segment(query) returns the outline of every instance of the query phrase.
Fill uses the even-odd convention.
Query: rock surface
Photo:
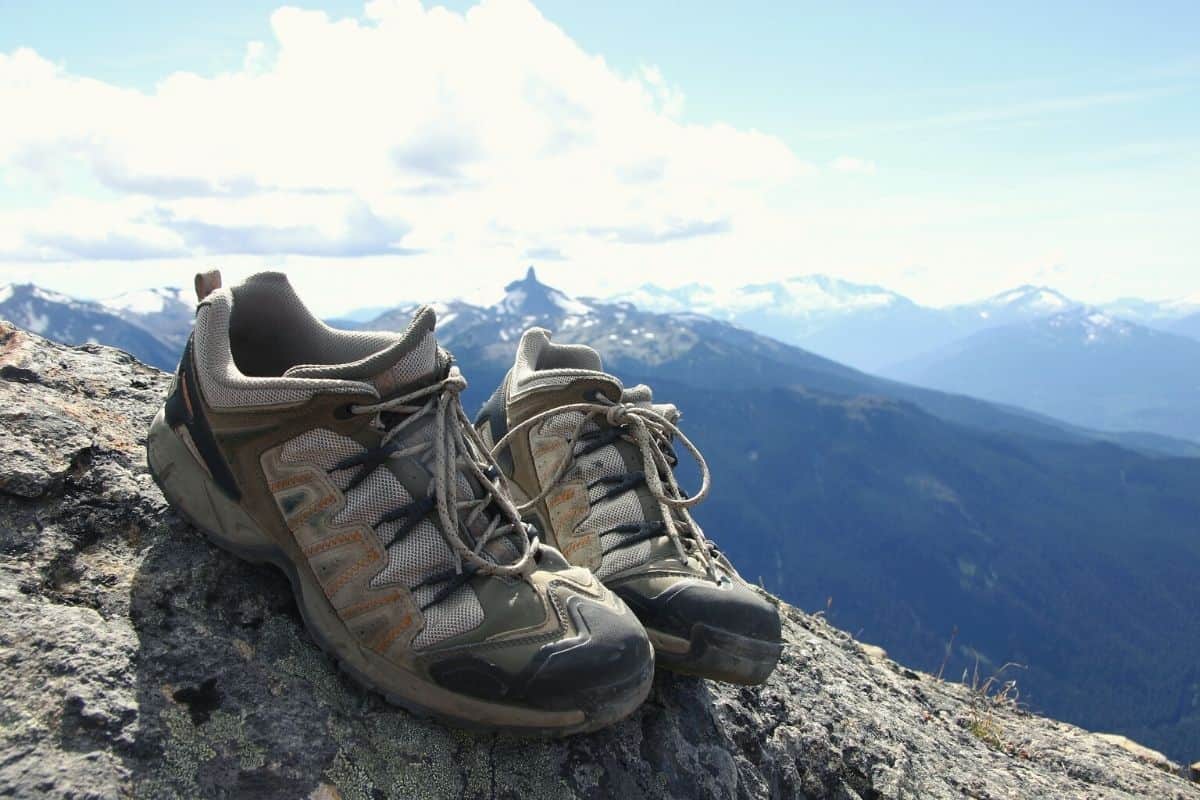
[[[103,347],[66,348],[0,323],[0,725],[0,796],[84,798],[140,797],[389,798],[431,797],[816,798],[1197,798],[1200,790],[1182,766],[1150,760],[1092,733],[1026,713],[1009,701],[906,669],[813,616],[783,605],[788,645],[779,669],[765,687],[749,689],[660,674],[648,703],[628,721],[600,733],[559,741],[531,741],[447,729],[393,708],[340,675],[303,630],[285,578],[268,568],[250,566],[216,549],[170,511],[145,470],[142,437],[165,389],[166,375]]]

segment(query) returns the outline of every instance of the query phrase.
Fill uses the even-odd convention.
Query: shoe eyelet
[[[337,407],[333,411],[333,417],[338,420],[348,420],[354,417],[353,411],[354,405],[353,403],[348,403]]]

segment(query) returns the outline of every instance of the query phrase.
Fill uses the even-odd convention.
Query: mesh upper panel
[[[410,384],[434,371],[437,365],[437,343],[434,333],[431,331],[426,333],[414,348],[405,354],[387,370],[391,378],[399,385]]]
[[[601,534],[601,546],[606,548],[616,545],[623,539],[636,534],[619,532],[604,533],[617,525],[644,521],[643,511],[635,489],[628,490],[611,499],[602,499],[611,487],[600,483],[589,490],[590,514],[577,526],[582,530],[592,530]],[[602,478],[623,475],[629,471],[616,445],[607,445],[576,459],[575,466],[587,486]],[[645,541],[633,546],[616,550],[604,556],[596,574],[601,578],[645,562],[649,558],[652,548],[651,542]],[[550,417],[542,426],[543,433],[569,436],[585,416],[584,412],[572,411]],[[585,424],[581,433],[598,432],[599,427],[594,420]]]
[[[388,564],[371,582],[372,587],[394,582],[409,587],[414,586],[431,575],[454,568],[455,557],[437,525],[427,516],[404,539],[388,549]],[[345,507],[332,518],[332,524],[373,526],[383,515],[412,501],[411,495],[390,470],[378,467],[357,486],[345,493]],[[413,642],[415,647],[426,647],[474,629],[483,622],[484,612],[473,590],[468,586],[464,586],[424,612],[425,627]],[[284,461],[315,465],[327,471],[342,459],[363,452],[363,447],[350,438],[322,429],[307,432],[285,444],[281,452]],[[393,521],[375,527],[376,535],[385,545],[394,536],[403,521]],[[417,606],[428,603],[440,589],[440,584],[416,589],[411,593]],[[343,491],[355,475],[355,469],[333,472],[330,477]]]
[[[540,428],[543,433],[565,437],[570,435],[585,416],[584,412],[576,411],[572,411],[564,413],[553,415],[541,423]],[[584,426],[581,433],[589,433],[599,430],[598,425],[592,420]]]
[[[344,491],[354,476],[353,470],[341,470],[329,473],[334,466],[344,459],[360,454],[365,449],[354,440],[325,429],[316,429],[305,433],[285,443],[281,451],[281,459],[286,462],[307,464],[316,466],[328,473],[332,482]]]

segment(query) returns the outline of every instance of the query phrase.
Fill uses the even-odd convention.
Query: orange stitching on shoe
[[[276,492],[308,483],[311,479],[311,476],[307,474],[297,474],[269,484],[270,491]]]
[[[340,575],[328,589],[328,596],[332,598],[354,578],[356,574],[372,563],[378,560],[379,556],[376,552],[371,551]]]
[[[585,546],[591,543],[589,538],[585,536],[577,539],[576,540],[565,545],[561,551],[563,555],[570,556]]]
[[[305,556],[311,557],[348,543],[357,542],[362,542],[362,535],[360,531],[356,530],[350,533],[342,534],[326,539],[304,549]]]
[[[411,627],[412,623],[412,614],[406,614],[397,625],[386,631],[369,646],[376,652],[381,654],[405,631]]]
[[[394,602],[402,597],[400,592],[396,591],[386,596],[364,601],[348,607],[340,612],[342,619],[347,620],[359,616],[381,606]]]

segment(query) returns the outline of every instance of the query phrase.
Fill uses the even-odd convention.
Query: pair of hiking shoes
[[[283,274],[265,272],[227,289],[214,272],[198,276],[196,323],[163,407],[151,425],[146,448],[150,470],[170,504],[218,545],[249,561],[275,564],[288,575],[310,634],[351,676],[397,705],[456,724],[555,736],[593,730],[622,719],[640,705],[650,690],[655,664],[675,671],[745,684],[765,682],[782,650],[778,610],[745,583],[691,517],[688,509],[707,494],[709,479],[702,457],[678,428],[678,410],[655,402],[647,386],[624,388],[587,346],[555,344],[546,330],[531,328],[520,341],[514,365],[473,423],[458,400],[466,383],[452,357],[436,343],[434,310],[423,306],[403,333],[332,330],[309,313]],[[673,475],[680,445],[700,464],[703,486],[689,498]]]

